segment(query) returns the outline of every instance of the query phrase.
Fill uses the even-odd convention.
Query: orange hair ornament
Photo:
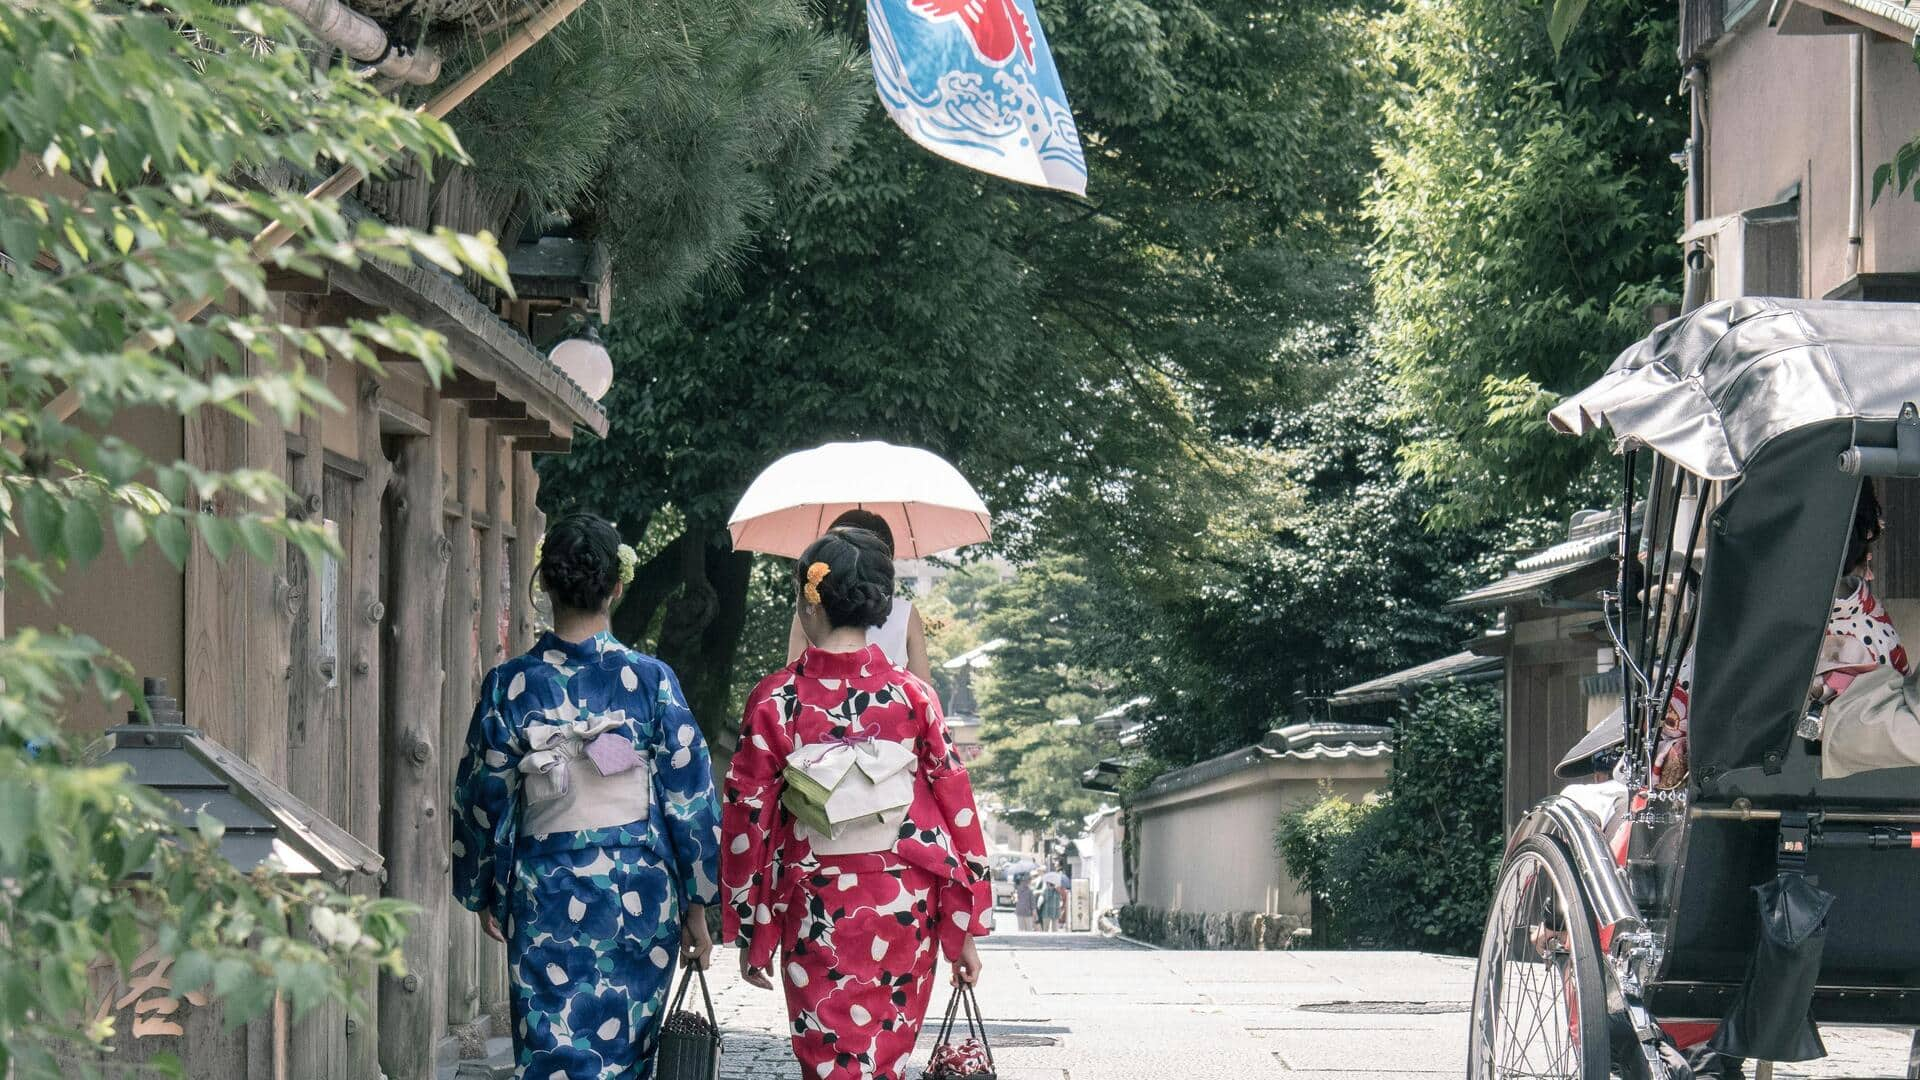
[[[830,566],[824,562],[814,562],[807,568],[804,594],[809,603],[817,605],[823,603],[819,588],[820,583],[829,575]]]

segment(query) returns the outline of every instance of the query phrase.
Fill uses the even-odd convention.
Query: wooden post
[[[287,780],[287,674],[290,621],[286,606],[290,588],[283,574],[284,556],[274,565],[261,565],[236,544],[224,561],[217,558],[197,532],[186,566],[186,687],[182,699],[189,723],[240,755],[276,783]],[[185,418],[184,455],[196,467],[220,471],[251,467],[285,475],[285,435],[273,417],[253,425],[217,409],[203,408]],[[223,495],[217,502],[194,507],[201,513],[228,516],[235,511],[260,509]],[[242,361],[250,372],[261,365],[251,354]]]
[[[450,434],[437,423],[428,436],[404,439],[393,464],[396,481],[393,495],[388,634],[392,665],[383,720],[384,790],[383,853],[387,861],[386,895],[414,902],[420,909],[404,947],[407,974],[401,979],[382,973],[380,989],[380,1065],[390,1080],[427,1080],[433,1073],[434,1043],[443,1025],[450,853],[445,834],[441,757],[442,636],[450,544],[445,534],[440,442]],[[437,398],[429,391],[427,415],[438,415]]]
[[[356,455],[367,476],[354,484],[343,539],[347,556],[340,588],[348,599],[341,623],[341,661],[347,686],[347,716],[343,735],[351,752],[346,755],[346,826],[360,841],[382,848],[381,766],[392,750],[382,742],[382,631],[386,618],[381,569],[385,545],[383,506],[391,471],[382,446],[379,411],[380,381],[369,371],[360,372],[356,400],[352,403],[358,432]],[[367,1006],[363,1014],[346,1020],[348,1077],[379,1077],[378,983],[370,966],[360,978],[360,993]],[[357,889],[378,896],[381,882],[366,877],[357,882]]]
[[[513,575],[514,581],[512,626],[515,637],[512,648],[516,653],[531,648],[537,630],[537,616],[531,598],[531,580],[534,567],[533,552],[544,532],[544,517],[536,506],[537,480],[527,455],[515,452],[511,455],[514,474],[514,516],[518,536],[514,546]]]
[[[284,561],[294,622],[290,650],[288,729],[289,790],[344,828],[349,820],[345,770],[348,745],[332,708],[335,679],[346,677],[322,632],[326,603],[332,598],[324,586],[326,564],[313,564],[297,549],[289,548]],[[346,1014],[340,1006],[328,1002],[293,1022],[285,1050],[292,1076],[304,1080],[318,1080],[352,1073],[347,1057]],[[323,419],[317,412],[303,418],[300,428],[306,450],[296,460],[289,455],[287,480],[296,504],[289,511],[315,527],[326,519]],[[312,374],[324,382],[324,365]],[[275,1015],[286,1021],[284,1010]]]
[[[511,468],[511,444],[497,434],[489,424],[486,439],[486,517],[488,524],[479,555],[481,653],[478,666],[490,669],[506,661],[506,650],[502,641],[501,623],[508,610],[504,561],[507,555],[508,509],[505,497],[507,470]],[[505,946],[484,935],[479,936],[476,968],[480,1009],[489,1015],[505,1008],[507,997]],[[507,1028],[499,1028],[494,1034],[507,1034]]]
[[[442,744],[440,790],[450,792],[465,740],[476,689],[471,677],[474,660],[474,620],[477,610],[475,553],[470,509],[471,439],[463,406],[443,400],[436,427],[455,442],[454,503],[458,510],[444,520],[450,544],[445,612],[444,664],[445,676],[442,692]],[[476,915],[448,906],[447,1012],[449,1025],[470,1023],[478,1012],[477,953],[480,934]],[[451,824],[448,820],[445,844],[451,846]]]

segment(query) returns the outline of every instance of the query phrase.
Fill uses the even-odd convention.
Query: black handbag
[[[719,1080],[722,1039],[703,970],[690,964],[685,971],[662,1029],[656,1054],[656,1080]],[[705,1015],[682,1008],[691,983],[697,978],[705,1007]]]
[[[943,1019],[925,1074],[925,1080],[998,1080],[984,1023],[971,984],[962,982],[956,985]],[[953,1041],[956,1021],[962,1014],[966,1018],[965,1041],[956,1046]]]

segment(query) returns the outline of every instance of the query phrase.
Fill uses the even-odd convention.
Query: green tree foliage
[[[242,179],[271,166],[313,171],[349,164],[373,171],[396,149],[428,158],[459,153],[448,128],[383,98],[358,73],[312,64],[303,31],[274,6],[172,0],[164,7],[87,0],[8,4],[0,29],[0,162],[12,172],[0,204],[0,500],[6,590],[53,597],[63,576],[88,572],[110,543],[128,555],[151,543],[180,565],[197,535],[217,557],[277,558],[285,545],[314,556],[330,543],[316,525],[286,518],[287,489],[270,472],[203,472],[182,461],[151,460],[111,433],[114,415],[141,407],[187,416],[208,409],[290,423],[313,409],[338,406],[308,363],[315,357],[371,364],[376,344],[421,358],[436,375],[449,367],[443,338],[397,319],[303,328],[283,321],[247,239],[275,219],[295,228],[295,241],[273,253],[270,264],[316,276],[327,263],[420,258],[504,284],[504,263],[490,239],[350,224],[335,208]],[[351,995],[355,965],[399,965],[403,908],[262,872],[243,875],[218,857],[219,821],[175,824],[171,808],[112,768],[87,768],[59,725],[65,704],[84,692],[114,696],[130,688],[127,667],[83,635],[19,630],[0,640],[0,882],[0,1073],[54,1077],[53,1047],[111,1039],[112,1029],[89,1021],[88,965],[110,957],[124,975],[149,943],[170,959],[174,994],[207,989],[235,1024],[261,1014],[281,992],[298,1012]],[[223,306],[193,321],[175,304],[225,295]],[[64,390],[80,400],[82,425],[48,408]]]
[[[1678,246],[1671,241],[1683,177],[1667,158],[1684,143],[1686,119],[1675,98],[1674,5],[1663,0],[1594,0],[1557,55],[1543,30],[1547,6],[1538,0],[1415,0],[1385,22],[1380,44],[1398,71],[1401,92],[1386,107],[1379,177],[1368,206],[1378,233],[1372,259],[1380,348],[1408,402],[1408,417],[1429,429],[1402,453],[1408,472],[1445,489],[1433,516],[1444,521],[1482,521],[1530,505],[1562,512],[1599,453],[1593,442],[1552,438],[1542,419],[1547,406],[1597,375],[1621,348],[1646,332],[1645,305],[1670,293],[1678,279]]]
[[[1179,559],[1102,563],[1111,572],[1099,589],[1111,610],[1096,621],[1099,653],[1124,676],[1129,691],[1153,697],[1149,745],[1165,760],[1183,765],[1259,741],[1267,731],[1288,721],[1301,697],[1316,698],[1347,684],[1446,655],[1471,631],[1468,619],[1444,610],[1445,601],[1489,573],[1509,539],[1494,527],[1429,529],[1420,524],[1437,502],[1432,488],[1395,470],[1395,455],[1423,430],[1404,425],[1405,408],[1377,360],[1337,349],[1322,361],[1321,395],[1304,408],[1275,411],[1256,461],[1269,495],[1221,506],[1204,534],[1191,537]]]
[[[1099,808],[1100,798],[1078,787],[1082,774],[1114,749],[1111,736],[1091,726],[1092,719],[1115,703],[1118,688],[1112,676],[1089,661],[1088,646],[1098,638],[1088,620],[1100,618],[1101,608],[1092,585],[1072,559],[1052,555],[1022,569],[1012,580],[982,589],[954,612],[982,642],[1002,639],[1007,643],[992,653],[990,665],[975,673],[974,688],[982,719],[983,756],[969,767],[977,786],[994,797],[999,818],[1016,829],[1063,837],[1079,835],[1085,816]]]
[[[1334,797],[1283,815],[1275,840],[1295,879],[1324,903],[1339,944],[1471,954],[1476,949],[1503,850],[1502,815],[1503,726],[1498,694],[1483,688],[1447,688],[1426,692],[1396,719],[1389,796],[1376,804],[1359,807]]]
[[[474,152],[476,173],[493,190],[516,200],[537,220],[561,215],[581,234],[601,237],[611,250],[620,305],[629,315],[649,320],[712,274],[719,290],[781,198],[810,189],[839,160],[871,94],[870,72],[849,41],[815,28],[803,0],[660,0],[648,3],[590,3],[485,87],[454,116],[455,129]],[[474,40],[469,49],[477,56],[488,43]]]
[[[830,185],[778,209],[729,288],[703,288],[676,320],[621,324],[610,339],[620,374],[606,404],[615,418],[611,437],[544,466],[550,499],[602,509],[659,554],[645,566],[616,628],[677,666],[705,723],[720,729],[735,684],[738,642],[746,622],[747,558],[728,551],[723,520],[752,475],[780,454],[837,438],[861,437],[924,445],[953,461],[983,488],[1009,545],[1029,551],[1046,536],[1123,538],[1137,558],[1191,532],[1192,503],[1222,468],[1207,433],[1293,385],[1280,363],[1305,324],[1352,303],[1353,261],[1325,257],[1329,243],[1357,244],[1346,212],[1365,182],[1370,75],[1360,15],[1345,5],[1182,0],[1044,3],[1059,62],[1090,152],[1091,203],[999,183],[926,154],[871,111]],[[828,4],[820,15],[839,33],[863,28],[857,5]],[[658,521],[670,538],[647,539]]]

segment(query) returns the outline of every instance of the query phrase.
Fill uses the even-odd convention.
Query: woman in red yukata
[[[954,752],[934,692],[867,642],[867,630],[887,620],[893,595],[893,563],[882,540],[863,529],[835,529],[809,547],[795,566],[800,622],[811,644],[796,661],[762,680],[750,696],[724,790],[722,866],[725,935],[739,946],[741,971],[748,983],[770,990],[773,970],[782,977],[792,1026],[792,1043],[806,1080],[900,1080],[905,1074],[933,992],[936,949],[952,964],[954,981],[976,982],[981,966],[974,939],[986,933],[991,897],[983,837],[968,776]]]

